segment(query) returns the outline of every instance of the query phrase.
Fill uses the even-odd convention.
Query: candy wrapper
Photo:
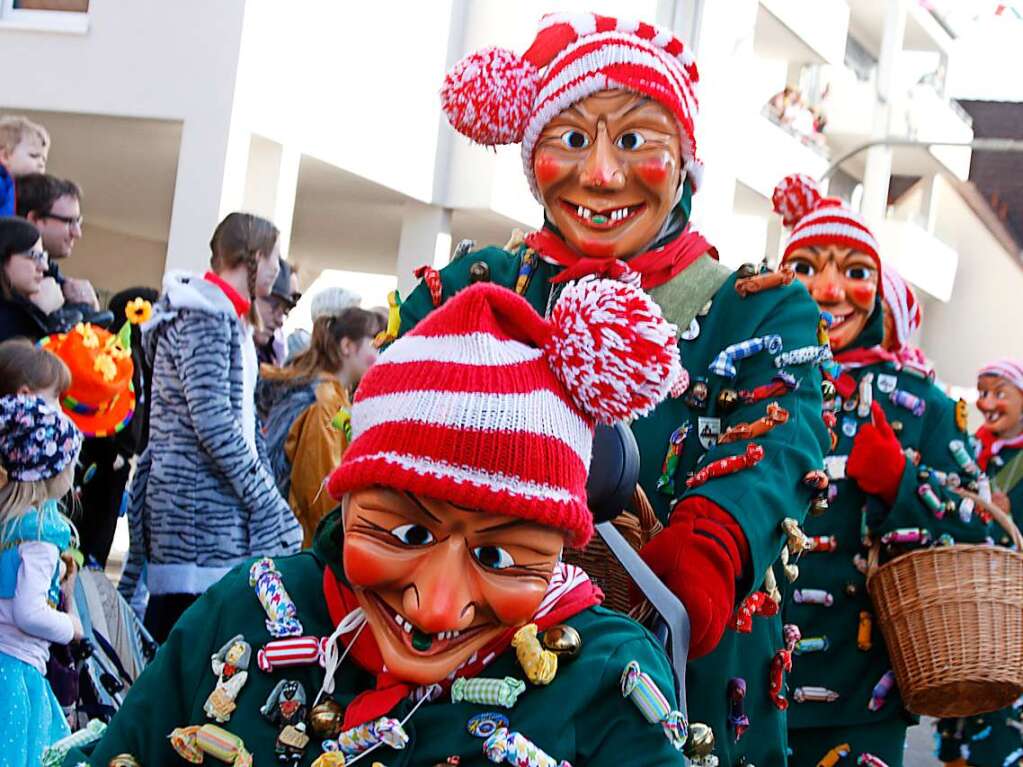
[[[483,749],[486,756],[493,763],[504,763],[518,767],[571,767],[569,762],[551,757],[522,734],[501,727],[484,742]]]
[[[175,729],[169,737],[172,746],[182,759],[195,764],[202,764],[207,754],[234,767],[252,767],[252,757],[246,749],[241,738],[216,725],[207,724],[202,726],[193,726]]]
[[[104,722],[97,720],[90,720],[86,727],[59,740],[44,749],[41,759],[42,767],[59,767],[62,763],[71,749],[84,747],[99,741],[105,732],[107,726]]]
[[[256,594],[268,617],[266,624],[268,632],[275,638],[297,637],[303,635],[303,628],[297,617],[297,609],[284,586],[283,581],[272,558],[265,557],[258,560],[251,566],[249,582],[251,587],[255,588]]]
[[[512,645],[515,649],[518,661],[530,682],[536,685],[546,685],[553,681],[557,672],[558,659],[556,654],[543,648],[537,637],[538,630],[536,624],[528,624],[517,630],[512,640]]]
[[[402,725],[396,718],[382,717],[376,720],[354,727],[339,734],[336,740],[330,740],[324,741],[323,746],[325,750],[338,751],[348,756],[355,756],[380,743],[397,750],[404,749],[408,742],[409,738]]]
[[[630,661],[624,669],[620,684],[623,697],[630,699],[649,723],[661,725],[665,735],[674,748],[681,751],[688,736],[688,724],[683,714],[671,707],[667,699],[650,676],[641,670],[637,661]]]
[[[525,682],[510,676],[503,679],[475,678],[457,678],[451,686],[451,699],[453,703],[466,702],[490,706],[500,706],[506,708],[513,708],[518,698],[526,689]]]

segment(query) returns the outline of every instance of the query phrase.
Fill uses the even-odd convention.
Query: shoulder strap
[[[994,477],[994,482],[1000,491],[1007,495],[1011,493],[1016,486],[1023,480],[1023,450],[1019,450],[1011,461],[1008,462]]]
[[[651,290],[650,294],[661,308],[666,318],[683,330],[687,328],[700,310],[715,295],[731,274],[731,270],[708,255],[704,254],[675,278]]]

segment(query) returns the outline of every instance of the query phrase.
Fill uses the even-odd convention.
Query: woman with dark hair
[[[260,404],[268,413],[266,424],[268,452],[278,488],[303,527],[305,548],[311,545],[318,522],[337,505],[322,487],[327,475],[338,465],[350,439],[347,424],[353,389],[378,356],[372,339],[385,327],[378,314],[355,307],[349,307],[315,318],[309,347],[282,368],[264,365],[257,394]]]
[[[43,248],[39,232],[34,225],[24,219],[16,217],[0,217],[0,341],[21,336],[35,341],[47,333],[46,316],[30,299],[40,290],[48,264],[48,256]]]
[[[254,398],[258,369],[252,331],[259,321],[252,301],[268,295],[278,271],[278,230],[271,222],[248,214],[232,213],[219,224],[211,240],[211,270],[203,276],[177,272],[166,275],[163,293],[143,334],[144,353],[152,364],[149,443],[137,466],[130,498],[131,548],[119,589],[131,600],[145,564],[146,584],[151,595],[145,621],[154,637],[161,642],[186,608],[234,566],[251,557],[298,551],[302,530],[276,489],[257,422]]]

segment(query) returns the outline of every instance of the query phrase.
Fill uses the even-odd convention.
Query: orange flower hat
[[[87,437],[106,437],[120,432],[130,421],[134,413],[136,399],[132,381],[133,365],[131,354],[119,337],[98,326],[80,323],[71,332],[48,336],[40,340],[40,345],[62,359],[70,370],[72,382],[62,401],[63,409]]]

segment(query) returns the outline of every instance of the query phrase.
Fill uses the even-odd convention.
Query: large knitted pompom
[[[446,76],[441,91],[442,107],[451,125],[461,133],[478,143],[490,146],[521,142],[539,86],[540,72],[534,65],[505,48],[489,47],[470,54],[459,61]]]
[[[796,224],[803,217],[816,208],[822,196],[815,180],[803,174],[794,174],[786,177],[775,187],[772,197],[772,201],[775,212],[782,216],[783,225],[790,228]]]
[[[612,280],[588,277],[566,287],[550,315],[551,334],[543,347],[549,364],[578,407],[599,422],[609,424],[646,414],[665,398],[682,372],[676,339],[677,328],[662,316],[660,309],[644,291],[635,285]]]

